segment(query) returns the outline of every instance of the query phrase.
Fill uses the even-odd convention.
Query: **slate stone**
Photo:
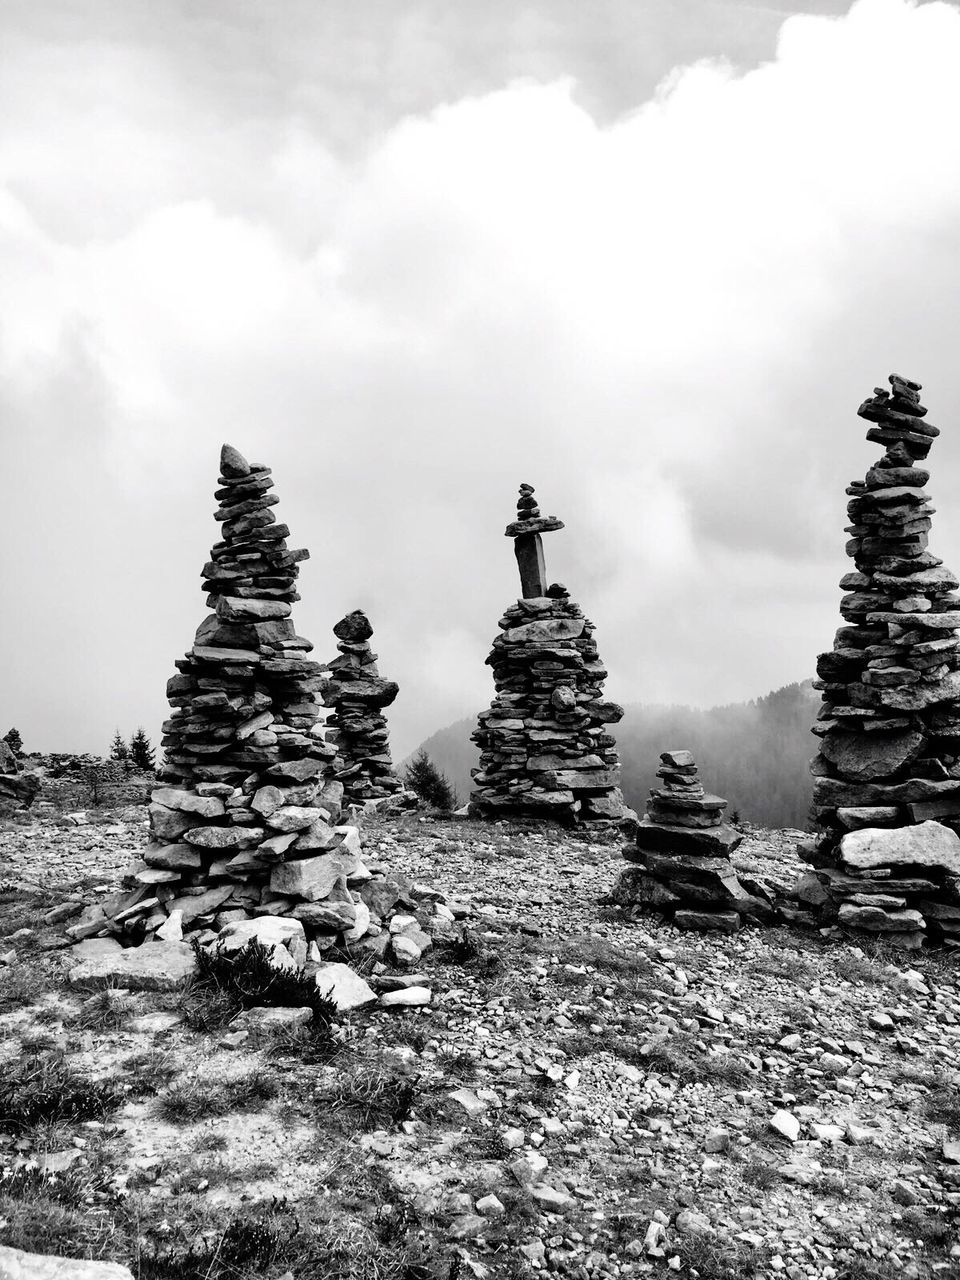
[[[101,983],[126,987],[132,990],[172,991],[177,989],[196,972],[196,962],[192,948],[185,943],[169,942],[149,942],[137,947],[84,958],[81,963],[70,970],[68,977],[70,984]]]
[[[868,870],[880,867],[916,866],[934,868],[960,876],[960,836],[950,829],[934,821],[926,821],[916,826],[892,828],[868,828],[848,833],[840,841],[840,857],[845,867]]]

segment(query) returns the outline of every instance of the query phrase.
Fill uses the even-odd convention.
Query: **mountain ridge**
[[[693,751],[706,786],[729,800],[729,813],[766,827],[806,827],[813,793],[808,763],[816,748],[810,732],[820,703],[811,679],[781,687],[750,701],[699,709],[678,704],[625,703],[625,716],[615,731],[621,762],[624,794],[628,804],[642,812],[658,766],[660,751],[681,748]],[[455,787],[461,804],[470,794],[470,769],[476,765],[480,754],[470,739],[477,718],[467,716],[426,737],[419,746]]]

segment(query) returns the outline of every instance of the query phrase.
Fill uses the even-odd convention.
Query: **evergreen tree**
[[[411,760],[405,771],[404,778],[405,786],[427,804],[437,809],[449,811],[457,807],[458,797],[445,775],[436,768],[425,751],[421,749]]]
[[[117,729],[112,744],[109,759],[115,761],[126,764],[129,758],[129,749]]]
[[[17,758],[23,755],[23,745],[22,738],[18,730],[14,726],[5,734],[3,739]]]
[[[129,746],[129,756],[134,768],[143,772],[152,772],[155,768],[154,751],[142,725],[132,737]]]

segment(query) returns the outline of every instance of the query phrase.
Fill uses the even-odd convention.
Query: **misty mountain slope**
[[[654,781],[660,753],[666,749],[687,748],[695,754],[706,789],[724,796],[743,819],[769,827],[806,826],[813,790],[808,765],[817,745],[809,732],[817,714],[819,698],[810,681],[791,684],[752,701],[702,709],[683,706],[627,705],[623,721],[615,728],[622,768],[624,792],[628,803],[641,812]],[[455,786],[462,803],[470,792],[470,769],[478,763],[479,751],[469,739],[477,721],[465,718],[433,734],[420,745]]]

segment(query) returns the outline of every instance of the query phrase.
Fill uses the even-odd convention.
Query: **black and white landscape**
[[[931,1280],[960,1274],[960,538],[956,296],[960,282],[960,6],[953,0],[490,0],[43,0],[0,3],[0,423],[5,485],[0,717],[0,1280],[620,1280],[671,1273],[697,1280]]]

